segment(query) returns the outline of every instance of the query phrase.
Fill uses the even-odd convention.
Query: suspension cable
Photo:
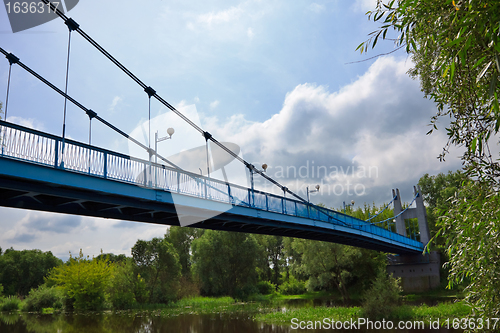
[[[70,57],[71,37],[71,33],[73,29],[74,31],[75,26],[68,20],[66,24],[67,24],[69,32],[68,40],[67,61],[66,71],[65,84],[65,94],[67,94],[68,90],[69,75],[70,61]],[[64,143],[65,136],[66,119],[67,103],[67,99],[65,96],[64,100],[63,121],[62,137]],[[63,150],[64,148],[64,144],[63,145]]]
[[[156,92],[153,96],[161,103],[176,114],[199,132],[206,137],[208,135],[210,140],[219,147],[225,151],[231,156],[245,165],[249,169],[262,176],[262,177],[278,187],[285,192],[287,192],[300,201],[309,205],[313,205],[278,182],[268,176],[243,159],[237,154],[232,151],[198,126],[174,107],[158,95]],[[120,69],[144,89],[148,88],[144,82],[143,82],[122,64],[101,46],[89,36],[79,27],[76,30],[79,34],[97,49]],[[62,19],[66,22],[73,19],[67,17],[66,15],[48,0],[40,0],[50,6],[53,11]],[[319,206],[314,205],[315,207],[320,208]]]
[[[5,121],[7,121],[7,117],[8,105],[10,89],[11,76],[12,64],[18,63],[19,59],[11,53],[8,54],[6,54],[6,58],[8,59],[9,63],[8,83],[7,86],[6,96],[5,115]]]
[[[86,112],[90,119],[96,118],[98,120],[102,123],[126,138],[145,150],[150,154],[154,154],[162,160],[177,169],[182,171],[183,169],[151,149],[116,127],[104,119],[97,115],[95,111],[88,109],[76,100],[43,77],[24,64],[15,56],[11,53],[9,53],[0,47],[0,53],[4,54],[9,59],[15,59],[15,63],[42,82],[68,100],[76,106]],[[308,206],[315,206],[315,208],[324,213],[333,220],[339,222],[340,224],[347,225],[345,222],[331,215],[328,209],[305,202]],[[287,191],[302,200],[304,200],[297,196],[286,188],[273,180],[270,179],[273,183],[278,185],[284,192],[285,197]],[[252,165],[240,158],[238,159],[242,161],[250,168],[262,174],[261,172]],[[203,132],[206,138],[212,139],[211,135],[207,132]]]
[[[379,215],[388,208],[391,204],[397,197],[397,194],[385,207],[384,209],[372,217],[371,217],[364,222],[368,222],[373,219]]]
[[[377,224],[389,221],[390,220],[394,219],[398,217],[408,210],[419,195],[418,191],[417,193],[413,199],[410,203],[405,209],[395,216],[382,221],[376,222],[372,223],[374,224]]]
[[[90,109],[88,109],[69,95],[64,92],[49,81],[40,75],[24,64],[16,57],[18,65],[32,75],[41,81],[62,96],[66,98],[72,103],[79,108],[86,112],[87,115],[92,118],[95,118],[105,125],[147,151],[153,153],[153,151],[143,144],[107,121],[99,116],[98,116],[96,112]],[[172,162],[160,155],[156,154],[160,159],[177,169],[181,170],[183,169]],[[7,56],[8,54],[4,49],[0,47],[0,52]]]

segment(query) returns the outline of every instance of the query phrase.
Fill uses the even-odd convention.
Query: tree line
[[[147,240],[138,240],[132,248],[130,256],[106,254],[91,258],[80,252],[64,263],[50,253],[37,250],[0,250],[0,292],[5,296],[18,296],[25,299],[25,309],[38,310],[48,307],[82,310],[97,310],[105,308],[126,309],[146,304],[167,303],[183,298],[200,295],[209,296],[229,296],[244,300],[259,294],[299,294],[308,291],[323,291],[335,294],[347,304],[361,295],[382,294],[381,286],[394,283],[380,272],[385,272],[386,259],[383,253],[332,243],[285,237],[198,229],[172,226],[168,228],[164,236]],[[419,181],[427,211],[432,240],[428,249],[441,251],[443,265],[442,278],[449,288],[459,285],[471,291],[466,294],[470,304],[482,307],[483,311],[494,314],[498,307],[495,277],[498,273],[498,224],[500,205],[497,195],[459,171],[431,176],[426,174]],[[382,212],[384,206],[365,205],[356,209],[348,207],[345,212],[364,220],[379,214],[372,222],[387,220],[393,213],[391,207]],[[381,225],[389,230],[393,228],[390,220]],[[471,271],[464,275],[464,267]],[[406,228],[412,228],[410,220]],[[379,289],[370,292],[374,286]]]
[[[49,299],[50,306],[34,305],[34,307],[61,307],[80,310],[97,310],[109,307],[120,309],[128,308],[143,304],[167,303],[186,297],[201,295],[212,296],[229,296],[244,300],[254,295],[275,293],[298,294],[308,291],[319,290],[338,293],[345,302],[349,302],[353,293],[357,295],[371,286],[373,277],[386,266],[383,253],[331,243],[276,236],[209,230],[171,226],[163,237],[137,241],[131,250],[131,256],[104,254],[91,258],[81,253],[74,255],[65,263],[48,252],[37,250],[16,251],[11,248],[0,254],[0,281],[5,296],[14,295],[22,298],[42,300]]]

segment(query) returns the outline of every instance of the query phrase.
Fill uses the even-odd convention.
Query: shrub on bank
[[[282,284],[279,288],[279,292],[284,295],[296,295],[303,294],[307,291],[305,283],[300,281],[290,279],[290,281],[288,281]]]
[[[270,282],[268,281],[260,281],[256,286],[260,294],[265,295],[271,294],[276,291],[276,286]]]
[[[19,310],[21,302],[21,300],[14,296],[10,296],[0,301],[1,302],[0,307],[0,311],[14,311]]]
[[[63,309],[64,298],[62,290],[58,289],[55,287],[49,287],[42,285],[36,289],[32,289],[26,299],[22,310],[31,312],[35,311],[40,312],[44,308]]]
[[[365,295],[362,309],[363,313],[363,316],[372,319],[392,318],[391,317],[393,313],[399,305],[399,294],[402,290],[400,286],[400,280],[388,275],[384,270],[380,270],[371,288],[367,291]]]

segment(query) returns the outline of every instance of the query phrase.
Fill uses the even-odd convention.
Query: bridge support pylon
[[[426,209],[424,205],[423,200],[421,193],[420,187],[418,185],[414,187],[414,194],[415,196],[416,208],[408,208],[403,211],[399,189],[393,190],[392,191],[394,199],[394,212],[396,223],[396,229],[397,233],[406,237],[407,237],[405,220],[408,219],[417,218],[419,227],[420,241],[426,246],[430,239],[430,234],[427,219]]]
[[[436,288],[440,285],[440,254],[434,250],[433,252],[414,255],[389,255],[388,258],[387,272],[397,278],[401,278],[402,282],[402,287],[405,292],[421,292]],[[426,209],[424,205],[420,187],[414,185],[414,191],[416,207],[403,210],[399,190],[400,189],[392,190],[394,201],[394,211],[397,233],[404,236],[407,236],[405,219],[417,218],[419,227],[420,241],[425,247],[430,240],[430,234],[427,219]]]

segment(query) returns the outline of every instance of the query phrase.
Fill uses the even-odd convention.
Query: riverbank
[[[331,321],[348,321],[352,320],[356,321],[363,317],[363,312],[361,307],[305,307],[303,308],[294,308],[264,313],[260,313],[255,316],[255,320],[269,324],[290,325],[294,319],[297,321],[323,321],[326,317]],[[471,308],[461,301],[453,303],[442,303],[435,306],[429,306],[425,304],[419,305],[401,305],[390,315],[384,319],[396,321],[422,321],[427,324],[431,321],[436,321],[438,318],[442,324],[447,320],[459,319],[471,316]]]
[[[274,295],[264,296],[257,300],[246,302],[239,302],[229,297],[214,298],[210,297],[199,297],[184,299],[154,311],[159,316],[199,315],[212,314],[216,313],[234,315],[244,314],[253,318],[253,320],[267,324],[291,325],[293,319],[309,321],[321,321],[325,318],[336,321],[358,320],[363,317],[362,306],[340,306],[334,295],[318,292],[299,295]],[[471,316],[471,308],[461,300],[463,295],[448,291],[404,295],[401,299],[402,303],[386,320],[403,321],[408,320],[428,322],[438,320],[442,323],[449,320],[465,318]]]
[[[108,310],[103,313],[132,316],[149,316],[171,318],[182,316],[194,316],[218,314],[233,317],[244,317],[265,324],[290,326],[294,318],[299,321],[322,321],[326,318],[335,321],[344,321],[357,320],[363,317],[363,312],[361,306],[341,306],[337,295],[318,292],[299,295],[281,295],[277,294],[264,296],[260,296],[253,300],[245,302],[238,301],[230,297],[199,297],[187,298],[168,304],[151,304],[139,305],[133,309],[123,310]],[[427,323],[439,319],[442,324],[448,319],[458,319],[470,316],[471,310],[464,302],[460,300],[460,296],[448,291],[419,294],[412,294],[401,296],[402,304],[386,319],[395,321],[412,320],[418,320]],[[44,309],[42,313],[59,313],[51,309]],[[428,305],[433,303],[439,303],[436,305]]]

